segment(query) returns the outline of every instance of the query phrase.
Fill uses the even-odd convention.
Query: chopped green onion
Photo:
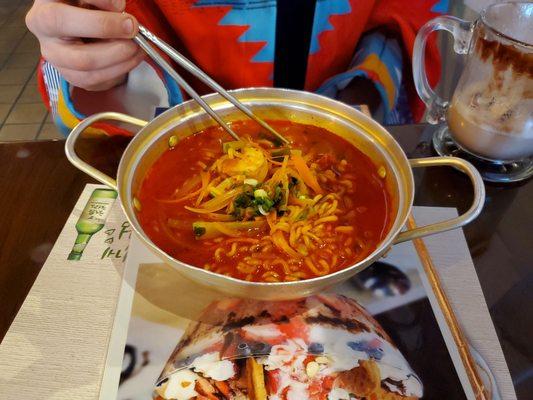
[[[301,221],[306,219],[309,213],[309,209],[307,208],[303,209],[298,215],[296,219],[296,221]]]
[[[284,156],[289,155],[290,155],[290,149],[288,148],[277,148],[279,149],[275,149],[271,150],[271,157],[276,161],[281,159],[282,160]]]
[[[203,236],[206,232],[206,228],[205,227],[197,226],[196,227],[193,223],[193,230],[195,237],[199,237]]]
[[[245,193],[243,193],[241,194],[235,198],[234,202],[234,206],[237,208],[245,208],[249,206],[251,202],[251,198]]]
[[[245,145],[245,143],[241,141],[232,141],[230,142],[224,142],[223,145],[223,151],[226,155],[228,153],[230,149],[233,149],[233,151],[242,149]]]
[[[262,205],[259,205],[258,208],[258,210],[261,214],[266,216],[266,214],[267,216],[269,212],[268,212],[264,209]]]
[[[258,181],[255,179],[248,178],[250,179],[244,179],[244,184],[251,185],[249,186],[254,186],[254,187],[258,185]]]
[[[254,191],[254,196],[256,199],[261,198],[268,198],[268,193],[263,189],[258,189]]]

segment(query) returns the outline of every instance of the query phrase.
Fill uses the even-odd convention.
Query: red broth
[[[367,257],[387,234],[391,223],[391,196],[385,185],[386,168],[374,164],[372,160],[344,139],[320,127],[276,120],[268,122],[292,142],[288,155],[272,158],[267,176],[256,186],[248,174],[243,184],[239,183],[240,175],[230,177],[220,165],[227,166],[231,155],[223,152],[223,143],[229,141],[226,133],[220,127],[212,127],[181,140],[163,153],[146,174],[137,197],[139,205],[138,218],[145,233],[158,247],[173,257],[188,264],[244,280],[266,282],[291,281],[313,278],[343,269]],[[267,155],[274,154],[279,143],[267,138],[260,127],[252,121],[238,121],[231,126],[239,136]],[[199,213],[202,209],[214,203],[215,197],[221,194],[227,197],[241,190],[246,193],[236,194],[225,207],[211,213]],[[282,167],[285,174],[278,173],[282,178],[276,187],[271,186],[276,182],[274,173]],[[228,179],[234,183],[224,192],[218,189],[227,184]],[[205,228],[203,221],[209,222],[218,229]],[[236,158],[241,160],[244,155],[236,150]],[[199,201],[200,193],[208,193]],[[264,192],[269,196],[256,197]],[[251,226],[242,230],[241,225]]]

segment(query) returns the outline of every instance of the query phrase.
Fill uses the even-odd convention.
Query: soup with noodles
[[[140,223],[148,237],[167,254],[190,265],[243,280],[265,282],[295,281],[321,276],[346,268],[367,257],[387,234],[391,223],[391,197],[385,185],[386,168],[375,164],[372,160],[344,139],[322,128],[285,121],[270,121],[271,126],[292,142],[287,147],[269,136],[254,121],[237,121],[231,125],[241,141],[227,141],[227,134],[219,127],[212,127],[178,141],[174,136],[169,139],[169,147],[152,166],[145,177],[134,203]]]

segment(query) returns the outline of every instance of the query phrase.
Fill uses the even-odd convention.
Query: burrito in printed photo
[[[373,318],[354,300],[340,295],[322,294],[298,300],[271,302],[237,299],[230,299],[214,302],[204,311],[198,322],[191,323],[169,360],[156,384],[153,397],[157,400],[212,400],[227,399],[246,400],[414,400],[422,397],[423,391],[421,382],[390,338]]]

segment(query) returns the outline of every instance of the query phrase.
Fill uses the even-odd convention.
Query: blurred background
[[[51,117],[42,102],[37,88],[36,69],[40,57],[39,43],[25,27],[24,17],[33,2],[29,0],[0,0],[0,141],[61,139],[62,135],[56,130]],[[443,98],[449,98],[457,80],[462,67],[460,57],[454,56],[451,35],[440,34],[439,45],[442,55],[442,76],[437,91]],[[474,19],[478,11],[487,5],[497,1],[491,0],[449,0],[447,4],[449,14],[468,19]]]
[[[58,133],[46,108],[42,102],[37,88],[36,69],[40,55],[39,43],[27,29],[24,22],[24,18],[33,1],[29,0],[0,0],[0,141],[23,140],[29,140],[36,139],[41,140],[61,138],[62,136]]]

